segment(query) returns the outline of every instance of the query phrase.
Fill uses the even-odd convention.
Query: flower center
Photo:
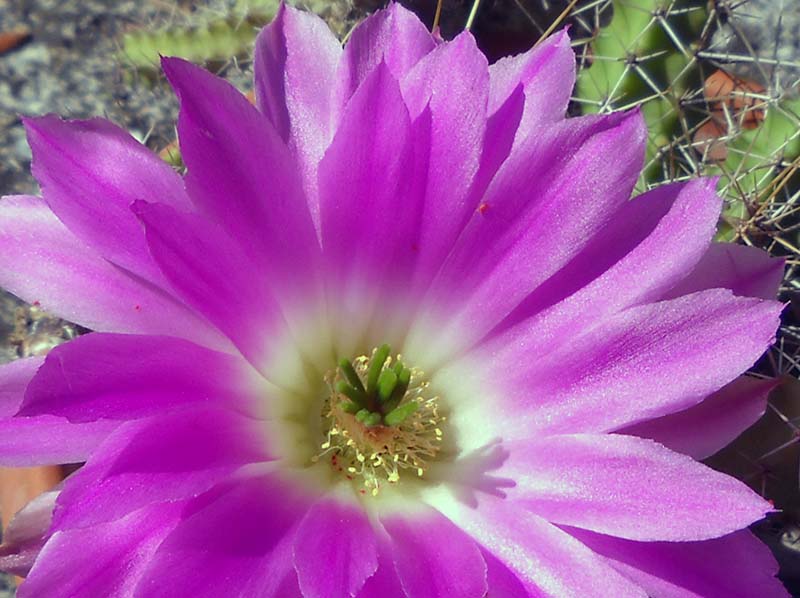
[[[327,459],[333,469],[351,480],[359,479],[364,485],[360,493],[376,496],[384,483],[395,484],[400,481],[401,473],[406,470],[419,477],[423,477],[428,465],[440,451],[443,434],[441,427],[446,418],[440,412],[438,396],[429,396],[429,384],[420,369],[406,367],[399,354],[393,359],[388,344],[372,350],[371,356],[361,355],[353,360],[341,359],[337,367],[326,374],[325,379],[329,392],[322,409],[323,428],[327,437],[321,445],[321,452],[312,458],[312,463]]]

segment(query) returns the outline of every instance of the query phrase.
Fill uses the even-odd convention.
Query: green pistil
[[[376,412],[372,412],[364,419],[363,423],[368,427],[372,427],[376,426],[380,424],[382,420],[382,415]]]
[[[349,383],[360,395],[365,396],[366,392],[361,381],[352,364],[349,359],[343,358],[339,361],[339,366],[343,374]]]
[[[394,426],[402,423],[405,419],[416,411],[418,407],[418,403],[414,402],[408,402],[398,407],[385,415],[384,420],[387,426]]]
[[[355,414],[356,419],[361,422],[368,427],[372,427],[377,425],[381,423],[382,419],[382,414],[377,412],[371,412],[366,409],[359,409]]]
[[[398,377],[393,370],[386,369],[381,372],[378,382],[378,398],[381,403],[385,402],[389,399],[396,387],[398,379]]]
[[[395,364],[393,368],[394,373],[399,377],[404,369],[402,362],[398,359]],[[410,369],[409,372],[410,374]]]
[[[390,348],[388,344],[384,344],[375,351],[372,361],[369,367],[367,379],[367,393],[373,396],[377,388],[379,377],[384,364],[390,353]]]
[[[349,399],[340,405],[345,412],[355,415],[356,419],[368,427],[379,425],[396,426],[400,424],[417,409],[418,405],[413,401],[401,405],[411,382],[411,371],[398,359],[390,366],[386,364],[390,354],[389,344],[384,344],[375,350],[366,371],[362,368],[362,375],[366,374],[366,386],[350,360],[344,358],[340,360],[338,365],[344,379],[339,380],[335,386],[335,390]]]
[[[398,376],[397,383],[389,399],[384,406],[385,412],[388,413],[392,411],[400,404],[408,389],[411,377],[411,371],[404,367]]]
[[[351,399],[352,402],[360,405],[364,405],[365,396],[361,393],[360,393],[346,382],[342,380],[336,384],[336,388],[337,392],[346,396]]]
[[[358,404],[351,401],[346,401],[341,404],[341,409],[347,413],[355,414],[362,409]]]

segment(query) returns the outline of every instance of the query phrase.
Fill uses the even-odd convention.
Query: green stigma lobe
[[[363,405],[365,401],[365,396],[347,383],[343,379],[336,384],[336,391],[348,397],[352,401],[358,405]]]
[[[365,395],[365,390],[362,383],[351,362],[347,358],[342,358],[339,362],[339,366],[343,374],[351,386],[359,393],[363,396]]]
[[[382,419],[381,413],[371,412],[362,422],[368,427],[372,427],[380,424]]]
[[[397,407],[405,395],[410,383],[411,375],[411,371],[405,367],[398,376],[396,385],[391,395],[387,401],[384,407],[387,413],[391,411]]]
[[[417,402],[412,401],[404,404],[389,412],[384,418],[386,425],[395,426],[401,423],[409,416],[415,412],[419,406]]]
[[[390,353],[390,348],[388,344],[382,344],[375,352],[368,371],[367,382],[367,393],[371,395],[376,391],[380,374],[384,364]]]
[[[362,409],[361,406],[356,403],[349,401],[341,403],[341,407],[346,413],[355,414]]]
[[[397,385],[398,378],[393,370],[387,369],[381,372],[378,382],[378,397],[380,402],[386,402],[391,396]]]

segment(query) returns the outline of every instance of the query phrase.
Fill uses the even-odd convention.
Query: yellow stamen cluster
[[[424,378],[424,373],[416,368],[411,368],[411,380],[399,405],[415,402],[418,407],[396,425],[369,425],[345,408],[351,401],[336,388],[343,376],[338,369],[331,371],[324,377],[330,392],[322,408],[323,428],[326,434],[325,440],[320,446],[321,452],[312,458],[312,463],[327,460],[335,471],[354,481],[362,481],[361,494],[377,496],[383,484],[398,484],[402,471],[411,471],[418,477],[423,477],[428,465],[440,451],[443,434],[441,427],[447,418],[441,413],[438,396],[429,396],[429,384]],[[370,357],[362,355],[353,360],[353,366],[360,379],[366,380],[375,350]],[[389,356],[384,367],[390,368],[393,359]]]

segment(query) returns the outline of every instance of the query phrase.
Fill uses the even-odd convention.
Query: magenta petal
[[[46,543],[25,582],[18,591],[19,598],[38,598],[44,596],[68,596],[78,598],[92,598],[100,596],[132,596],[135,586],[162,540],[179,521],[181,512],[181,504],[159,504],[134,512],[119,520],[85,528],[55,532]]]
[[[380,520],[391,539],[392,553],[398,575],[407,596],[447,597],[452,596],[483,596],[487,593],[486,566],[477,544],[456,525],[436,510],[422,505],[417,505],[409,512],[388,512],[380,515]]]
[[[112,265],[69,232],[41,199],[25,196],[11,196],[0,201],[0,286],[27,301],[38,305],[68,320],[95,330],[151,334],[165,334],[188,338],[207,345],[229,347],[227,341],[204,321],[168,294]]]
[[[357,594],[357,598],[386,598],[390,597],[405,598],[407,595],[403,588],[395,567],[393,559],[393,552],[391,544],[385,533],[380,533],[376,531],[378,567],[374,574],[367,579],[362,588]]]
[[[475,198],[468,195],[481,162],[481,151],[486,128],[488,85],[489,76],[486,60],[470,34],[462,33],[449,43],[440,45],[421,59],[401,81],[401,88],[412,119],[416,120],[427,108],[431,113],[430,152],[425,176],[416,175],[426,183],[424,212],[418,233],[415,287],[424,288],[440,266],[474,207]]]
[[[481,552],[487,567],[487,580],[488,592],[487,596],[496,596],[506,598],[528,598],[532,595],[526,589],[524,584],[517,575],[517,574],[486,549],[481,548]]]
[[[182,160],[187,164],[186,186],[192,200],[209,219],[217,223],[251,255],[253,263],[270,279],[273,289],[290,282],[308,281],[317,261],[318,244],[294,157],[269,122],[233,85],[184,60],[163,58],[162,67],[179,98],[181,106],[178,127]]]
[[[424,56],[433,50],[436,45],[432,35],[415,15],[398,3],[391,3],[387,9],[377,11],[356,26],[348,36],[337,74],[336,101],[337,107],[344,107],[359,86],[376,67],[382,62],[386,64],[395,79],[399,80]]]
[[[446,43],[394,1],[356,28],[344,49],[319,18],[278,2],[275,20],[255,40],[256,107],[227,82],[180,59],[164,59],[164,68],[180,99],[179,137],[187,173],[180,176],[119,130],[102,120],[65,124],[49,116],[27,124],[45,200],[17,196],[0,202],[0,285],[97,331],[55,348],[46,359],[0,368],[0,466],[81,461],[78,472],[18,521],[13,543],[0,548],[0,566],[31,574],[20,597],[408,598],[636,597],[749,592],[778,596],[773,561],[737,532],[772,508],[742,483],[691,460],[716,450],[763,411],[765,385],[731,384],[773,342],[782,306],[771,298],[782,267],[753,251],[709,245],[721,205],[708,180],[668,186],[629,200],[644,158],[647,132],[640,112],[563,119],[576,72],[566,32],[490,67],[469,31]],[[349,361],[364,374],[372,348],[386,342],[393,350],[388,367],[400,378],[399,359],[414,369],[407,394],[419,409],[395,426],[344,414],[379,405],[372,392],[362,401]],[[751,559],[760,572],[722,580],[723,568],[702,563],[704,547],[716,548],[738,568]],[[383,484],[393,462],[404,470],[399,486]],[[372,467],[378,470],[380,498],[367,497]],[[382,396],[393,375],[384,370],[379,385]]]
[[[517,486],[509,492],[509,498],[523,503],[527,509],[555,523],[570,525],[623,538],[647,541],[678,541],[701,540],[721,536],[743,528],[761,518],[773,509],[771,505],[738,480],[710,469],[687,456],[673,452],[650,440],[614,434],[598,435],[578,435],[547,437],[505,444],[511,455],[499,472],[516,480]],[[716,504],[725,508],[710,508]]]
[[[766,411],[768,394],[777,384],[777,380],[763,380],[747,376],[741,376],[698,404],[685,410],[631,426],[619,431],[624,434],[653,439],[673,450],[689,455],[698,460],[707,458],[728,445],[746,429],[755,423]]]
[[[486,129],[479,169],[474,178],[467,203],[474,208],[479,202],[496,173],[511,151],[524,106],[524,94],[521,85],[506,100],[487,120]]]
[[[563,32],[552,36],[535,48],[519,56],[504,58],[489,66],[490,81],[488,103],[488,118],[480,169],[475,179],[471,193],[480,199],[502,163],[509,156],[514,142],[519,143],[541,124],[562,120],[574,85],[575,71],[575,59],[568,36]],[[479,204],[479,200],[469,202],[473,207]]]
[[[736,295],[775,299],[782,280],[785,262],[783,259],[770,257],[766,252],[757,248],[729,243],[714,243],[696,266],[685,279],[665,294],[665,298],[671,298],[705,289],[718,287],[731,289]]]
[[[517,56],[502,58],[489,67],[490,79],[489,114],[494,113],[508,98],[518,86],[522,86],[525,93],[525,107],[519,130],[522,137],[526,136],[540,124],[557,121],[564,117],[573,90],[575,79],[575,58],[567,32],[564,30],[551,36],[541,44],[526,52]]]
[[[778,567],[769,549],[746,529],[720,538],[699,542],[653,542],[643,543],[610,537],[574,528],[567,528],[568,532],[602,556],[621,573],[645,589],[649,595],[661,598],[755,598],[788,598],[789,594],[776,577]]]
[[[0,570],[19,576],[27,576],[29,571],[47,538],[51,523],[52,513],[59,490],[52,490],[41,494],[35,498],[14,516],[3,534],[3,543],[0,547]]]
[[[150,250],[172,286],[186,302],[216,325],[256,367],[262,368],[268,362],[270,333],[274,338],[285,324],[281,310],[268,286],[265,275],[242,246],[214,222],[197,215],[181,213],[161,204],[145,204],[137,201],[134,208],[144,225]]]
[[[255,56],[255,86],[258,105],[262,112],[273,124],[277,131],[293,150],[301,169],[312,215],[317,223],[319,215],[317,197],[317,166],[325,151],[335,130],[332,113],[332,93],[336,70],[342,51],[340,43],[321,19],[315,15],[282,4],[272,23],[263,29],[256,41]]]
[[[35,417],[10,417],[18,412],[30,382],[42,366],[44,357],[31,357],[0,366],[0,464],[7,466],[26,466],[80,462],[116,427],[114,422],[103,422],[80,425],[71,424],[63,418],[50,415]]]
[[[375,532],[363,508],[347,488],[340,495],[334,492],[314,504],[301,522],[294,539],[293,555],[300,587],[304,598],[325,598],[335,596],[355,596],[370,576],[374,574],[378,567]]]
[[[119,518],[149,504],[188,498],[201,494],[245,464],[269,460],[263,423],[221,409],[196,408],[123,424],[108,437],[81,469],[68,479],[58,500],[58,506],[53,523],[55,529],[83,527]]]
[[[619,574],[601,558],[568,534],[545,520],[509,502],[485,496],[485,503],[476,509],[443,497],[434,499],[433,504],[478,542],[506,568],[503,583],[509,582],[507,575],[512,574],[518,578],[530,596],[606,598],[646,598],[645,592]],[[489,558],[490,571],[494,562]],[[493,595],[490,585],[489,596]]]
[[[643,160],[646,129],[639,113],[574,119],[542,129],[523,144],[514,147],[496,175],[435,280],[430,295],[439,300],[438,310],[446,313],[457,312],[450,318],[449,333],[464,343],[478,340],[500,322],[528,295],[567,264],[591,240],[594,233],[612,221],[614,213],[628,200]],[[604,158],[612,154],[619,158],[610,163]]]
[[[292,544],[298,524],[309,507],[309,497],[291,482],[279,478],[276,473],[231,480],[189,502],[180,525],[169,535],[152,558],[148,569],[137,589],[136,596],[142,598],[173,598],[178,587],[184,596],[227,596],[235,586],[238,595],[265,598],[279,598],[299,596],[296,577],[292,562]]]
[[[369,281],[372,285],[399,284],[404,273],[402,265],[407,264],[413,255],[414,232],[419,219],[419,193],[415,187],[415,181],[407,175],[414,163],[410,121],[397,84],[386,66],[381,64],[367,79],[349,102],[336,135],[319,168],[322,233],[323,250],[333,292],[347,295],[347,285]],[[387,264],[393,264],[393,269],[387,270]],[[402,203],[403,209],[395,209]]]
[[[78,237],[112,262],[156,284],[161,284],[163,278],[149,255],[140,225],[128,209],[134,200],[166,203],[183,209],[190,206],[180,177],[162,160],[120,128],[102,119],[65,122],[50,114],[46,117],[25,119],[28,140],[33,153],[33,172],[41,186],[44,199],[56,215]]]
[[[303,139],[307,135],[314,135],[319,126],[329,122],[330,95],[329,91],[342,50],[339,42],[322,19],[311,13],[282,4],[275,17],[261,32],[256,41],[254,66],[256,98],[260,110],[271,122],[284,140],[296,146],[305,146],[312,139]]]
[[[530,437],[532,429],[545,429],[551,432],[607,431],[688,408],[735,378],[753,364],[773,341],[782,307],[779,303],[756,299],[735,297],[727,290],[715,289],[672,300],[630,308],[597,324],[587,332],[555,348],[539,344],[539,336],[548,332],[534,327],[523,337],[504,343],[502,335],[487,349],[500,366],[492,373],[495,380],[505,380],[499,400],[507,410],[506,437]],[[529,358],[532,354],[540,356],[534,362]]]
[[[77,463],[85,461],[88,457],[118,424],[117,422],[101,421],[82,424],[75,424],[62,417],[50,415],[42,415],[33,417],[16,417],[0,418],[0,465],[14,467]]]
[[[47,414],[36,417],[10,417],[18,412],[24,400],[25,393],[32,379],[43,366],[45,357],[31,357],[0,366],[0,465],[17,467],[82,462],[118,424],[111,422],[100,422],[78,425],[70,423],[66,419]]]
[[[0,365],[0,417],[6,417],[16,414],[24,398],[25,389],[44,361],[44,356],[35,356],[22,359],[18,359],[6,364]]]
[[[535,327],[538,342],[549,349],[562,339],[572,338],[594,323],[629,306],[658,300],[665,291],[675,286],[697,263],[707,251],[719,217],[721,202],[708,179],[700,179],[685,184],[663,185],[623,204],[608,224],[596,233],[586,247],[568,264],[524,300],[493,334],[524,322],[518,329],[523,333]],[[590,321],[572,316],[576,313],[592,313]]]
[[[246,363],[235,357],[203,348],[183,340],[166,337],[135,336],[93,333],[54,348],[46,357],[45,362],[29,385],[19,413],[24,416],[49,414],[66,417],[77,422],[88,422],[103,418],[126,419],[165,413],[174,408],[192,403],[208,403],[243,411],[250,407],[249,399],[256,390],[247,386],[252,374]]]

